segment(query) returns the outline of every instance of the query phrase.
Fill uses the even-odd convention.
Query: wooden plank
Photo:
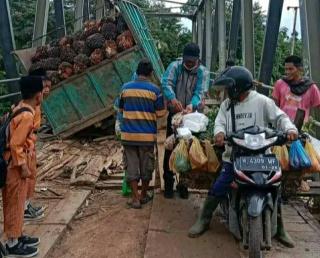
[[[164,142],[166,138],[166,130],[159,130],[157,136],[157,155],[158,153],[157,159],[158,165],[157,163],[160,178],[160,182],[161,190],[164,190],[164,186],[163,173],[164,175],[163,167],[164,157],[165,151]]]
[[[90,191],[88,190],[81,190],[77,191],[75,190],[71,190],[65,198],[58,203],[53,212],[48,215],[49,216],[45,218],[44,223],[49,224],[65,224],[65,225],[69,223],[75,215],[78,209],[83,203],[86,199],[90,193]]]
[[[299,202],[301,203],[296,202],[298,203],[293,203],[293,207],[297,210],[298,214],[306,221],[311,228],[319,234],[320,230],[320,225],[319,223],[305,207],[304,207],[303,203]]]

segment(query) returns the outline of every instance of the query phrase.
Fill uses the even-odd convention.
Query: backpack
[[[7,140],[10,136],[10,132],[8,127],[12,119],[24,112],[32,112],[29,108],[25,107],[22,107],[15,112],[8,115],[0,126],[0,188],[4,187],[6,182],[7,169],[8,163],[11,161],[6,161],[3,156],[4,152],[8,149],[7,146]],[[8,131],[8,136],[7,134]]]

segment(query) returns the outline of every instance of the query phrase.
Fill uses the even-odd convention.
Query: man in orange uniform
[[[36,106],[41,104],[43,97],[43,85],[40,77],[27,76],[20,79],[20,88],[22,97],[22,101],[14,108],[13,112],[17,112],[20,108],[26,108],[29,110],[19,114],[12,119],[8,127],[7,139],[8,145],[8,150],[4,154],[5,158],[8,162],[8,168],[6,184],[3,190],[4,231],[8,239],[6,246],[9,256],[17,257],[30,257],[34,256],[38,253],[38,249],[34,247],[40,243],[39,238],[30,237],[22,234],[24,217],[24,210],[27,193],[27,178],[30,177],[32,168],[35,166],[35,139],[33,135],[35,110]]]
[[[27,221],[32,221],[41,219],[44,215],[44,207],[40,206],[41,207],[34,206],[30,203],[34,195],[36,183],[37,167],[36,154],[32,163],[34,165],[31,169],[31,175],[28,179],[27,198],[25,206],[25,210],[24,219]],[[46,71],[40,68],[29,73],[30,76],[36,76],[41,78],[43,82],[43,97],[45,98],[49,94],[51,86],[51,82],[46,75]],[[35,109],[34,123],[34,127],[35,131],[39,129],[41,125],[41,105],[37,105]],[[36,136],[34,133],[34,141],[36,141]]]

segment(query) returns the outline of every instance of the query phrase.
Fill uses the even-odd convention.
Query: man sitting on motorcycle
[[[271,124],[287,134],[287,139],[290,141],[297,139],[298,135],[297,129],[286,114],[277,107],[273,100],[253,90],[253,77],[249,70],[243,67],[234,66],[226,69],[214,83],[215,86],[222,86],[227,91],[228,97],[221,105],[215,121],[215,127],[214,131],[215,137],[215,144],[218,146],[224,146],[224,141],[227,134],[232,132],[233,124],[237,130],[243,129],[254,125],[262,127],[267,127]],[[225,151],[223,154],[223,162],[222,169],[218,178],[213,183],[196,222],[189,230],[189,237],[198,237],[208,229],[212,218],[213,213],[221,201],[228,193],[234,180],[234,170],[233,165],[230,160],[231,152],[231,147],[225,145]],[[278,217],[277,234],[279,241],[289,247],[294,247],[294,242],[285,230],[280,206]],[[231,105],[234,105],[234,125],[232,122]]]

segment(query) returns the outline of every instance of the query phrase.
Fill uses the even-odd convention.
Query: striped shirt
[[[119,112],[122,112],[121,131],[121,140],[124,145],[137,145],[142,146],[149,145],[149,146],[154,144],[156,140],[157,128],[157,117],[165,116],[166,111],[162,94],[159,88],[150,82],[140,80],[136,80],[123,85],[119,103]]]

